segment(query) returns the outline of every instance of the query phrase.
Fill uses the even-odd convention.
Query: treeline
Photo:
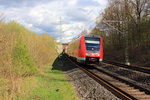
[[[105,59],[113,60],[118,61],[125,62],[126,58],[128,58],[132,65],[133,63],[137,64],[141,64],[144,66],[150,66],[150,18],[150,4],[149,0],[110,0],[107,7],[102,14],[98,16],[98,19],[96,23],[96,27],[92,30],[91,34],[96,34],[102,36],[104,39],[105,55]]]
[[[51,65],[55,58],[56,58],[57,54],[55,47],[56,47],[56,44],[53,38],[45,34],[39,35],[35,34],[35,33],[28,30],[15,22],[11,22],[7,23],[0,22],[0,100],[11,100],[15,97],[21,92],[22,88],[22,80],[27,77],[30,77],[37,74],[42,66]]]

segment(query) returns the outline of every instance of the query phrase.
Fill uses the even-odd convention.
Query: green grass
[[[50,71],[51,67],[45,66],[45,67],[41,69],[40,74],[36,75],[34,79],[35,80],[30,80],[30,81],[34,81],[34,84],[31,85],[35,85],[34,86],[33,88],[30,84],[28,87],[27,83],[32,84],[31,83],[33,82],[29,82],[29,81],[28,79],[28,82],[24,82],[27,84],[23,84],[25,85],[25,88],[30,88],[32,89],[27,89],[28,95],[27,95],[20,100],[77,100],[77,96],[74,90],[73,91],[73,86],[67,81],[65,76],[61,71],[55,70],[51,70]]]

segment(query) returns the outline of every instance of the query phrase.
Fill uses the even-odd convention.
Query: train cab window
[[[100,38],[89,37],[85,37],[85,41],[86,47],[87,52],[95,53],[99,52],[100,48]]]

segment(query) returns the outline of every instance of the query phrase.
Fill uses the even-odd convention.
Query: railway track
[[[104,62],[105,64],[109,64],[121,67],[133,70],[139,71],[145,73],[150,74],[150,68],[149,67],[137,66],[132,65],[128,65],[121,63],[111,61],[105,60]]]
[[[133,84],[135,83],[131,80],[128,82],[126,78],[119,76],[118,78],[114,73],[110,73],[110,72],[100,68],[97,68],[96,65],[82,65],[77,63],[73,61],[68,58],[69,61],[78,67],[82,70],[88,75],[100,84],[106,88],[110,91],[117,96],[122,99],[129,100],[149,100],[150,98],[150,89],[148,89],[145,87],[140,86],[140,84]]]

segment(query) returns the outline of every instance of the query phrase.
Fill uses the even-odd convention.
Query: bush
[[[22,76],[33,75],[36,71],[35,65],[33,60],[30,54],[29,55],[29,50],[28,52],[26,45],[22,42],[24,41],[19,40],[16,45],[14,49],[13,50],[13,64],[15,73]]]

